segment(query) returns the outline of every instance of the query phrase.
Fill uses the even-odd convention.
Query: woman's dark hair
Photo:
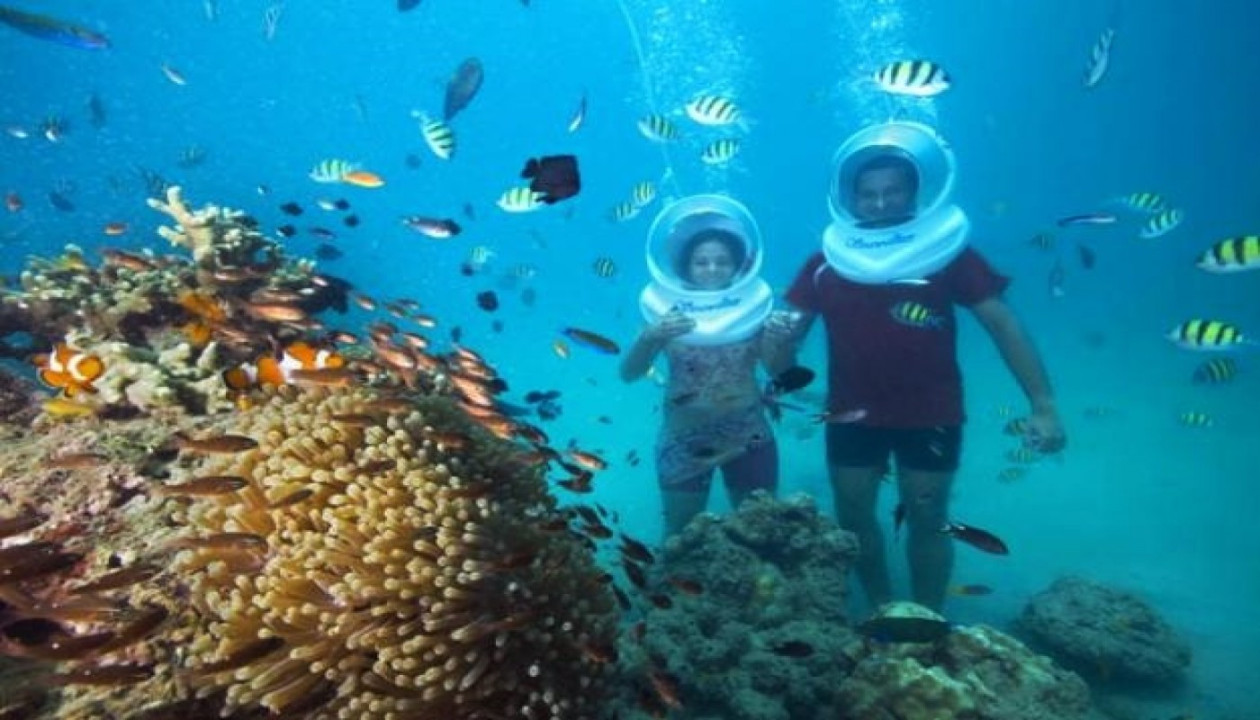
[[[690,263],[692,257],[699,246],[708,242],[720,242],[730,254],[737,274],[742,271],[747,253],[744,243],[741,237],[732,231],[714,228],[708,228],[695,233],[685,241],[675,257],[675,270],[677,277],[687,282],[691,282],[690,273]]]
[[[919,189],[920,180],[918,170],[912,161],[902,155],[894,154],[880,154],[862,163],[854,174],[852,192],[857,193],[858,185],[863,175],[868,172],[877,170],[894,169],[900,171],[908,186],[912,197],[916,196]]]

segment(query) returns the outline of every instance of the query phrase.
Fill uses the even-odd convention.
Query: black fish
[[[1094,267],[1096,263],[1096,255],[1094,251],[1088,247],[1082,244],[1077,245],[1079,259],[1081,266],[1085,269],[1090,269]]]
[[[277,234],[283,238],[290,238],[296,236],[297,230],[293,224],[286,224],[277,228]]]
[[[297,202],[288,202],[280,206],[280,210],[284,213],[291,216],[298,216],[303,214],[304,210]]]
[[[546,391],[531,391],[527,392],[524,398],[526,403],[535,403],[558,399],[561,395],[560,391],[554,390]]]
[[[532,414],[534,409],[497,399],[494,402],[494,408],[507,417],[525,417]]]
[[[448,122],[466,107],[475,96],[482,84],[484,77],[484,72],[480,61],[474,56],[463,61],[447,83],[444,104],[444,120]]]
[[[544,203],[551,204],[578,195],[581,186],[576,155],[559,155],[529,159],[521,173],[522,178],[531,179],[530,190],[543,194],[541,199]]]
[[[953,627],[948,621],[924,617],[890,617],[886,616],[869,619],[858,626],[857,631],[865,637],[881,642],[900,643],[914,642],[919,643],[934,642],[948,635]]]
[[[767,389],[772,395],[784,394],[794,392],[808,386],[815,377],[814,371],[802,366],[793,366],[776,375],[771,381]]]
[[[335,246],[327,243],[322,243],[316,247],[314,253],[316,258],[322,260],[328,260],[326,261],[336,260],[343,257],[343,252]]]
[[[48,191],[48,199],[51,205],[56,209],[62,212],[74,212],[76,208],[75,204],[64,195],[56,191]]]
[[[792,658],[803,658],[808,657],[813,654],[814,650],[813,646],[807,642],[799,640],[789,640],[778,644],[771,648],[771,651],[780,656]]]
[[[397,5],[397,9],[401,12],[405,12],[413,9],[420,4],[420,0],[398,0]]]
[[[344,217],[342,221],[344,225],[351,228],[356,227],[360,224],[361,220],[357,215],[353,214],[349,214]]]
[[[499,302],[496,294],[492,291],[486,291],[479,293],[476,297],[477,305],[482,309],[488,312],[494,312],[499,306]]]
[[[106,125],[107,119],[107,112],[103,100],[96,94],[94,93],[89,96],[88,103],[88,108],[90,121],[93,126],[98,129]]]

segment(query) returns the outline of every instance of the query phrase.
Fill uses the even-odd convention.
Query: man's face
[[[854,216],[863,223],[878,223],[909,218],[913,215],[915,199],[910,184],[903,171],[897,168],[879,168],[864,171],[858,177],[855,184],[855,195],[853,205]]]

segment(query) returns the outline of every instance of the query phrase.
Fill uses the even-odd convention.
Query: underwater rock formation
[[[700,515],[666,545],[646,592],[653,598],[684,579],[704,589],[700,594],[673,592],[668,608],[658,599],[646,605],[641,642],[622,642],[622,656],[634,677],[677,678],[681,702],[693,717],[767,720],[837,716],[836,691],[847,669],[836,660],[844,637],[846,573],[856,553],[855,538],[819,513],[812,498],[801,494],[783,502],[757,492],[730,516]],[[664,710],[656,694],[646,687],[635,702],[649,712]]]
[[[633,720],[676,713],[701,719],[782,720],[1084,720],[1094,716],[1085,682],[1011,637],[987,626],[956,626],[912,602],[882,606],[876,618],[850,627],[845,614],[846,575],[857,551],[855,538],[819,513],[812,499],[803,495],[780,501],[758,492],[727,518],[699,515],[678,536],[670,539],[642,584],[642,618],[621,643],[622,713]],[[908,618],[912,625],[923,619],[935,632],[925,635],[904,632],[885,635],[878,620]]]
[[[35,404],[36,397],[34,385],[0,368],[0,423],[23,424],[30,422],[38,412],[38,408]]]
[[[1055,666],[1052,660],[1034,653],[1017,640],[987,626],[954,627],[940,639],[933,642],[886,642],[853,640],[843,652],[853,670],[840,687],[841,712],[833,717],[843,720],[1083,720],[1091,715],[1089,691],[1079,676]],[[912,603],[891,603],[880,608],[875,618],[914,617],[944,621],[939,615]]]
[[[1111,680],[1158,684],[1178,681],[1183,677],[1191,661],[1191,648],[1150,605],[1133,594],[1118,590],[1078,577],[1065,577],[1054,582],[1050,587],[1030,600],[1018,621],[1018,629],[1059,661],[1091,680]]]

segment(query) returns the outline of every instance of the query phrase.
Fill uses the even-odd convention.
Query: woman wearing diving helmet
[[[733,508],[755,490],[775,491],[778,478],[778,450],[765,410],[766,401],[755,372],[772,348],[784,344],[790,325],[779,320],[777,336],[762,331],[773,315],[771,290],[759,276],[762,251],[757,225],[745,206],[723,195],[699,195],[686,198],[663,209],[649,230],[647,260],[652,279],[641,295],[640,307],[648,324],[628,352],[620,370],[627,383],[645,375],[659,353],[667,357],[668,371],[662,421],[655,454],[658,479],[662,492],[666,536],[672,535],[706,507],[712,476],[720,468]]]

